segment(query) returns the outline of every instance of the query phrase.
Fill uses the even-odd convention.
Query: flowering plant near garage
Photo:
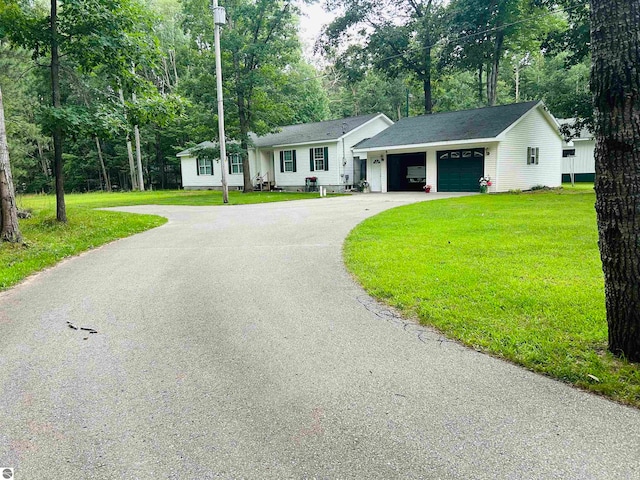
[[[492,184],[490,176],[484,176],[479,179],[480,193],[484,193],[486,192],[488,187],[492,185]]]

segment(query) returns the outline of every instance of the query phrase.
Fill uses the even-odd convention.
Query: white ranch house
[[[570,141],[563,141],[562,154],[562,161],[563,165],[562,172],[562,182],[571,182],[571,174],[573,173],[575,182],[593,182],[595,178],[595,139],[593,134],[588,129],[584,128]],[[561,125],[566,124],[572,127],[575,123],[575,119],[557,119]]]
[[[479,191],[479,177],[491,177],[490,192],[505,192],[511,190],[528,190],[536,186],[557,187],[561,185],[562,171],[561,157],[562,141],[557,122],[540,101],[515,104],[405,118],[377,135],[356,145],[353,153],[367,159],[367,180],[372,191],[380,192],[421,190],[425,183],[432,186],[432,191],[448,192],[457,191]]]
[[[353,157],[352,147],[366,138],[373,137],[394,123],[383,114],[379,113],[343,119],[281,127],[278,132],[262,136],[250,135],[253,146],[249,148],[248,155],[251,172],[252,184],[262,188],[301,191],[313,186],[324,186],[329,191],[348,191],[353,184],[365,178],[366,161]],[[221,163],[217,160],[197,159],[198,147],[216,147],[213,142],[203,142],[196,147],[185,150],[177,154],[181,161],[183,189],[221,189]],[[243,189],[243,169],[239,154],[229,155],[227,180],[230,188]]]
[[[381,132],[394,123],[382,113],[373,114],[328,121],[282,127],[280,131],[260,137],[252,135],[253,147],[249,149],[249,158],[252,166],[256,166],[257,180],[281,189],[294,191],[307,189],[309,179],[316,178],[315,185],[326,187],[328,191],[344,191],[349,189],[360,180],[365,178],[360,159],[354,159],[352,148],[358,143]]]

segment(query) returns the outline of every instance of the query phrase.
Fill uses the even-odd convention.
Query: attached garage
[[[484,148],[473,148],[475,149],[453,150],[439,151],[436,153],[437,163],[437,191],[442,192],[474,192],[478,191],[479,180],[484,174]]]
[[[373,192],[408,191],[428,186],[431,193],[444,192],[479,192],[481,177],[490,180],[489,193],[531,189],[537,186],[560,187],[562,174],[561,155],[562,141],[557,122],[541,102],[526,102],[454,112],[446,112],[402,119],[377,135],[358,144],[353,154],[367,155],[367,179]]]
[[[387,191],[422,191],[426,181],[426,155],[423,151],[418,153],[396,154],[388,154],[387,161],[388,172],[387,177]]]

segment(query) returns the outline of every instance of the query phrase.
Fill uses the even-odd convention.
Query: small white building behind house
[[[259,137],[252,134],[251,138],[253,145],[248,152],[251,165],[257,169],[251,173],[257,184],[290,191],[302,191],[306,189],[323,186],[330,192],[341,192],[349,189],[359,181],[366,179],[366,159],[354,156],[353,147],[364,139],[374,136],[394,124],[391,120],[382,113],[373,114],[319,122],[281,127],[280,131]]]
[[[181,167],[182,185],[185,190],[207,190],[220,189],[222,185],[222,165],[219,159],[202,158],[198,158],[198,152],[202,149],[217,148],[219,144],[208,141],[201,143],[194,147],[190,148],[178,153],[177,156],[181,162]],[[227,154],[227,183],[229,188],[243,189],[243,168],[241,155],[234,153]]]
[[[505,192],[511,190],[528,190],[537,186],[557,187],[561,185],[562,165],[558,153],[562,148],[562,141],[557,123],[541,101],[515,104],[405,118],[375,136],[362,142],[355,147],[354,154],[367,157],[367,177],[371,190],[380,192],[421,190],[425,183],[431,185],[431,192],[478,191],[480,177],[489,177],[491,181],[490,192]]]
[[[576,132],[578,135],[569,141],[563,141],[562,150],[562,182],[571,182],[571,174],[573,173],[575,182],[593,182],[595,178],[595,136],[586,128],[582,128],[580,132]],[[568,119],[558,119],[559,125],[567,125],[571,128],[575,123],[575,119],[570,118]]]

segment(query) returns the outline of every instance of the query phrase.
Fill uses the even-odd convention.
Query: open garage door
[[[484,174],[484,148],[475,148],[471,149],[437,151],[437,174],[438,184],[437,188],[439,192],[475,192],[479,191],[479,180]]]
[[[426,182],[426,154],[422,151],[421,153],[391,154],[387,156],[387,178],[388,182],[387,191],[421,191]]]

